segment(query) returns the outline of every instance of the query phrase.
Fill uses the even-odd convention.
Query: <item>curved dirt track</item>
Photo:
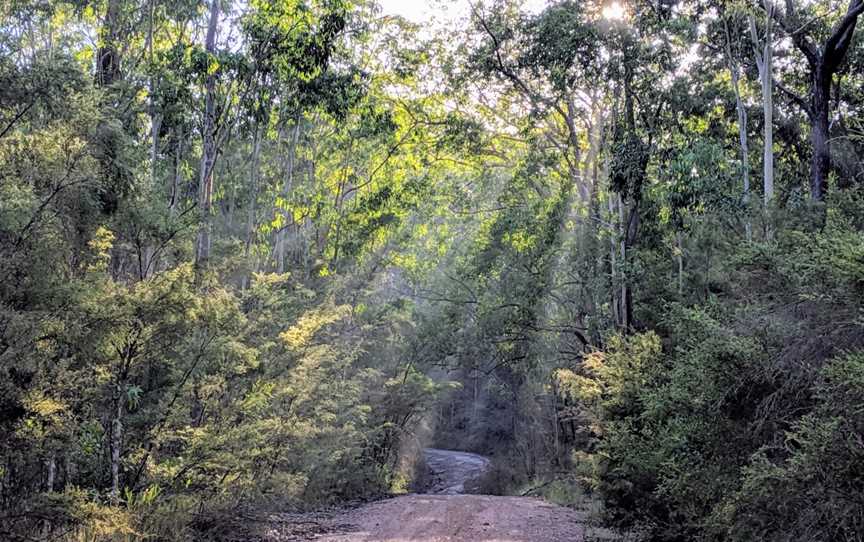
[[[327,530],[332,534],[322,534],[306,539],[325,542],[581,542],[584,538],[584,530],[577,512],[532,498],[461,494],[488,466],[489,460],[478,455],[446,450],[429,449],[424,453],[433,478],[428,494],[403,496],[370,504],[335,516],[328,521]]]
[[[428,448],[424,450],[425,462],[430,472],[431,480],[430,487],[425,493],[454,495],[468,493],[465,485],[476,481],[489,466],[489,460],[481,455],[464,452]]]

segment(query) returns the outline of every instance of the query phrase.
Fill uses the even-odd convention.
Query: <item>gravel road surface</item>
[[[577,512],[532,498],[462,494],[488,466],[489,459],[473,454],[449,450],[427,449],[426,460],[432,474],[432,484],[427,494],[404,496],[374,503],[336,515],[329,521],[328,529],[332,532],[305,539],[323,542],[581,542],[584,537],[584,529]]]

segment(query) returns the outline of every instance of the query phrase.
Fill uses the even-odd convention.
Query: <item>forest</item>
[[[479,491],[494,495],[535,495],[567,507],[590,498],[603,525],[643,541],[861,541],[864,537],[864,30],[856,31],[864,0],[550,0],[537,8],[521,0],[435,1],[429,9],[459,13],[424,24],[385,11],[375,0],[3,0],[0,4],[0,541],[115,541],[246,540],[231,534],[253,510],[311,511],[415,491],[426,447],[470,451],[491,458]]]

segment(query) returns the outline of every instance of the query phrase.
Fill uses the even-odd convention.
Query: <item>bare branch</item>
[[[0,138],[4,137],[11,129],[15,124],[18,121],[35,105],[36,101],[34,98],[30,103],[14,116],[14,117],[0,133]]]

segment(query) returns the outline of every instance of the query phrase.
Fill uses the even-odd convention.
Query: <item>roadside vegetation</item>
[[[418,487],[423,446],[473,451],[493,459],[480,490],[492,494],[540,496],[583,511],[598,540],[619,536],[655,541],[857,541],[864,538],[864,41],[857,28],[864,0],[619,0],[553,1],[533,11],[518,0],[473,1],[455,23],[422,25],[384,13],[373,0],[13,0],[0,3],[0,540],[225,540],[255,511],[302,511],[368,500]]]

